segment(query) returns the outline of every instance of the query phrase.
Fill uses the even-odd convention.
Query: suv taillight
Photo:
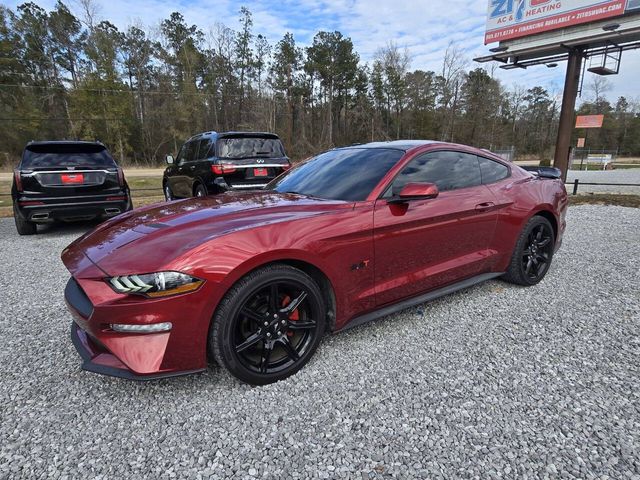
[[[222,175],[232,173],[236,171],[236,168],[234,167],[223,165],[212,165],[211,168],[212,172],[217,175]]]
[[[20,171],[15,169],[14,174],[14,179],[16,187],[17,192],[22,192],[23,190],[21,175]]]
[[[119,168],[118,166],[117,171],[118,180],[120,187],[124,187],[125,185],[125,179],[123,170],[120,166]]]
[[[286,171],[290,169],[291,167],[291,165],[290,164],[286,164],[282,166],[283,171]]]

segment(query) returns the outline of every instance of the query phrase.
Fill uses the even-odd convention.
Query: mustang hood
[[[135,264],[138,270],[145,257],[149,257],[149,268],[156,271],[174,259],[203,243],[234,231],[258,227],[271,223],[306,218],[350,206],[347,202],[317,199],[294,194],[283,194],[267,191],[263,192],[229,193],[213,197],[195,198],[169,203],[157,204],[135,210],[108,221],[76,240],[63,251],[62,258],[68,269],[74,274],[86,264],[86,257],[108,275],[120,275],[146,272],[127,271],[127,265]]]

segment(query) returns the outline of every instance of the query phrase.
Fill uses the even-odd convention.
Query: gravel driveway
[[[199,375],[146,383],[134,383],[83,372],[69,337],[70,318],[63,304],[63,288],[68,276],[57,255],[82,229],[58,228],[36,237],[17,238],[11,219],[0,220],[1,307],[0,312],[0,478],[136,478],[145,477],[170,478],[440,478],[640,478],[640,209],[582,205],[570,209],[567,239],[546,279],[537,287],[525,289],[494,281],[326,339],[310,363],[296,376],[274,385],[254,389],[239,383],[215,366]]]

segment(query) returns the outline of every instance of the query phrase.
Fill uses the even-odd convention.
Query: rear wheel
[[[503,278],[509,282],[521,285],[529,286],[537,284],[544,278],[550,267],[554,251],[555,239],[553,227],[547,219],[541,216],[533,216],[525,226],[516,244],[509,267]]]
[[[197,197],[204,197],[207,195],[207,191],[204,185],[200,184],[198,185],[197,185],[194,192],[194,196]]]
[[[37,226],[34,222],[30,222],[23,219],[19,214],[14,203],[14,219],[16,227],[17,232],[21,235],[33,235],[37,233]]]
[[[275,382],[294,374],[306,364],[315,351],[325,330],[326,309],[318,286],[306,273],[287,265],[276,264],[256,271],[241,279],[227,294],[218,306],[209,335],[209,347],[216,361],[238,379],[249,384],[262,385]]]

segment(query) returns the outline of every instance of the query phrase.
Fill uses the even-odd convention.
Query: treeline
[[[519,154],[550,158],[555,138],[560,104],[556,94],[541,87],[507,89],[485,69],[473,68],[453,44],[444,53],[440,71],[412,70],[409,53],[391,42],[381,47],[370,64],[362,61],[350,38],[339,32],[318,32],[309,46],[302,48],[290,32],[279,40],[267,39],[254,24],[251,12],[242,6],[235,30],[219,23],[205,26],[189,25],[178,11],[154,28],[131,24],[124,32],[107,20],[98,19],[93,0],[80,0],[83,12],[77,16],[60,0],[50,12],[31,2],[12,9],[0,7],[0,162],[14,163],[26,142],[32,139],[101,139],[121,162],[138,165],[158,165],[166,153],[174,152],[186,138],[199,131],[264,130],[279,133],[294,160],[333,146],[398,138],[423,138],[459,142],[497,150],[514,147]],[[627,153],[640,154],[640,120],[637,106],[622,98],[613,106],[597,94],[595,101],[582,106],[583,111],[607,113],[606,128],[588,137],[593,148],[618,148]]]

